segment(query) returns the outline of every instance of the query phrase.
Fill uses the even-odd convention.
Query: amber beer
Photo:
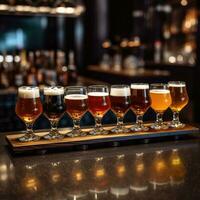
[[[170,93],[171,92],[167,89],[151,89],[150,92],[151,103],[151,107],[158,113],[162,113],[171,105],[172,101]]]
[[[113,111],[116,115],[118,117],[123,117],[125,113],[126,113],[130,106],[130,89],[129,87],[126,87],[122,88],[111,88],[110,99],[111,103],[111,107]]]
[[[149,84],[131,84],[131,107],[135,114],[138,115],[142,115],[146,112],[150,105],[149,87]]]
[[[168,84],[171,95],[172,101],[172,105],[171,103],[170,107],[173,112],[179,112],[187,105],[189,100],[187,92],[186,85],[184,82],[169,82],[169,84]]]
[[[96,117],[100,117],[102,118],[106,112],[110,109],[110,102],[109,93],[105,92],[89,92],[88,95],[88,99],[89,109],[95,118]]]
[[[44,103],[43,107],[44,109],[44,113],[49,120],[59,120],[61,116],[62,116],[65,111],[64,96],[64,88],[62,87],[46,87],[48,88],[44,88]]]
[[[74,119],[81,119],[83,115],[87,112],[88,106],[88,96],[84,94],[70,94],[65,96],[66,112]]]
[[[31,88],[33,87],[20,87],[18,90],[18,100],[16,106],[16,114],[26,123],[32,123],[39,117],[43,110],[42,104],[40,99],[39,88],[37,87]]]

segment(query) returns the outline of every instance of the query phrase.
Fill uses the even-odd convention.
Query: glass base
[[[169,125],[165,123],[159,124],[160,123],[155,123],[151,125],[151,129],[158,130],[165,130],[169,128]]]
[[[148,131],[149,129],[149,128],[143,125],[136,124],[129,129],[132,131],[137,132],[144,131]]]
[[[47,140],[56,139],[63,139],[64,137],[65,136],[61,134],[57,131],[50,131],[52,132],[48,132],[50,133],[44,136],[42,137]]]
[[[185,126],[186,125],[180,122],[175,122],[173,121],[169,123],[169,127],[174,128],[184,128]]]
[[[66,134],[68,137],[80,137],[88,135],[86,134],[88,133],[80,130],[73,130],[69,132]]]
[[[40,140],[40,137],[34,134],[25,134],[25,135],[17,139],[21,142],[27,142],[36,141]]]
[[[127,133],[130,131],[128,129],[123,126],[117,126],[112,129],[111,130],[112,133],[117,133],[115,134],[120,133]]]
[[[105,135],[109,134],[109,131],[102,128],[95,128],[88,133],[91,135]]]

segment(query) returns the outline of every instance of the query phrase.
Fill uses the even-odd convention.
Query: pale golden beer
[[[173,112],[173,119],[170,124],[171,127],[176,128],[182,128],[186,125],[182,123],[181,124],[179,117],[179,112],[187,105],[189,100],[188,96],[185,82],[176,81],[172,81],[168,83],[168,87],[169,87],[172,99],[172,105],[171,103],[170,107]]]
[[[178,82],[180,83],[174,82],[169,82],[168,86],[169,86],[170,91],[172,100],[172,103],[170,107],[173,112],[179,112],[188,104],[189,98],[187,93],[186,84],[183,82]]]
[[[154,89],[150,90],[151,105],[152,109],[153,109],[157,112],[163,113],[163,112],[168,109],[167,108],[171,105],[172,101],[170,93],[171,92],[167,89]]]

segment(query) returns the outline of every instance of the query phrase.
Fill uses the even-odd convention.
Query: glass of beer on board
[[[43,107],[40,98],[40,92],[38,87],[27,86],[23,86],[18,88],[18,99],[17,101],[15,110],[17,115],[26,125],[26,134],[18,139],[21,143],[22,142],[36,141],[40,139],[40,137],[34,134],[33,129],[33,125],[37,118],[41,115],[43,111]]]
[[[167,84],[157,83],[155,84],[151,84],[150,87],[150,91],[151,105],[152,109],[156,112],[156,122],[150,127],[153,129],[158,130],[163,129],[167,129],[170,127],[165,123],[163,121],[163,114],[168,108],[171,105],[172,101],[170,91]]]
[[[145,83],[144,83],[133,83],[135,84],[131,84],[131,108],[134,113],[135,113],[136,117],[136,122],[134,126],[132,127],[131,128],[132,131],[148,131],[148,127],[145,127],[143,121],[143,116],[150,106],[149,86],[149,84]]]
[[[66,111],[72,119],[74,124],[73,128],[71,132],[67,133],[67,136],[71,137],[84,136],[87,134],[86,132],[81,130],[80,125],[80,121],[84,114],[87,112],[88,108],[88,99],[87,88],[82,86],[70,86],[66,88],[65,98],[66,110]]]
[[[88,102],[89,110],[94,117],[95,119],[95,128],[91,131],[90,132],[91,135],[108,134],[108,131],[104,129],[103,129],[101,121],[106,112],[110,109],[110,105],[109,90],[108,86],[104,85],[93,85],[88,87]]]
[[[112,85],[111,87],[110,94],[111,108],[117,118],[117,126],[112,129],[111,132],[116,133],[124,133],[129,132],[129,130],[123,126],[123,120],[124,116],[129,109],[130,107],[130,94],[131,96],[130,87],[127,85]]]
[[[65,111],[64,96],[64,87],[58,86],[50,86],[44,88],[44,102],[43,104],[44,114],[47,118],[49,121],[51,125],[51,129],[49,133],[43,137],[43,138],[48,140],[51,139],[61,139],[65,136],[61,134],[60,134],[57,127],[58,127],[58,123]]]
[[[182,109],[188,104],[189,98],[187,93],[186,84],[185,82],[177,81],[172,81],[168,83],[169,90],[170,90],[172,100],[172,104],[170,106],[171,111],[172,109],[173,115],[173,119],[171,123],[170,122],[170,127],[177,128],[182,128],[186,125],[182,123],[181,123],[179,119],[179,114]]]

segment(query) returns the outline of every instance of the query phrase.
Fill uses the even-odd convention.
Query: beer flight
[[[184,124],[179,121],[179,112],[187,105],[189,100],[185,82],[176,81],[172,81],[167,84],[157,83],[153,84],[141,83],[134,83],[130,85],[112,85],[110,88],[105,85],[93,85],[88,87],[80,86],[70,86],[65,88],[61,86],[52,86],[44,87],[43,92],[44,98],[43,105],[40,96],[40,91],[38,87],[28,86],[23,86],[18,88],[18,99],[16,105],[16,113],[19,117],[26,125],[26,134],[17,139],[21,142],[36,141],[42,139],[33,132],[33,125],[37,118],[43,113],[49,121],[51,125],[51,129],[48,134],[44,135],[43,138],[47,140],[54,139],[61,139],[65,137],[73,137],[91,135],[103,135],[111,133],[123,133],[153,130],[161,130],[171,128],[183,128]],[[58,132],[58,122],[65,112],[72,118],[74,126],[72,130],[64,135]],[[111,130],[104,129],[101,123],[102,119],[106,112],[111,109],[117,117],[117,125]],[[80,120],[88,110],[93,116],[95,120],[95,125],[93,129],[88,132],[81,130],[80,125]],[[136,114],[136,122],[130,129],[126,128],[123,124],[123,119],[129,108]],[[145,125],[143,122],[143,116],[150,107],[156,112],[156,120],[150,127]],[[173,113],[173,118],[171,122],[163,122],[163,114],[169,107]]]

